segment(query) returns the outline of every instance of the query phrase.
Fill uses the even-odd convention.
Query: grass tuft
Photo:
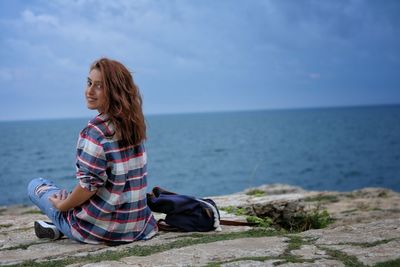
[[[221,210],[237,215],[247,215],[246,219],[249,222],[258,224],[257,226],[266,228],[273,227],[280,229],[282,228],[290,232],[300,232],[305,231],[311,229],[320,229],[324,228],[334,221],[333,220],[327,210],[321,211],[319,204],[316,208],[310,211],[304,211],[299,212],[295,215],[288,219],[283,220],[278,222],[267,216],[257,216],[249,214],[244,208],[240,208],[232,206],[221,208]]]
[[[257,189],[251,189],[253,190],[249,190],[247,193],[246,191],[246,195],[258,197],[265,196],[266,194],[263,190]]]
[[[0,229],[4,228],[8,228],[12,226],[14,224],[0,224]]]
[[[223,207],[219,209],[222,210],[228,213],[234,214],[238,216],[241,216],[246,214],[246,212],[244,208],[231,206],[226,206],[228,207]]]
[[[302,245],[307,243],[309,242],[304,241],[302,237],[301,236],[293,235],[288,235],[287,237],[290,239],[289,244],[287,251],[287,253],[291,252],[292,250],[296,250],[300,249]]]
[[[247,222],[251,223],[255,223],[257,225],[255,226],[261,227],[268,228],[272,226],[273,222],[271,218],[266,217],[262,218],[257,216],[247,216],[246,218]]]
[[[327,227],[333,220],[327,210],[320,211],[319,207],[317,207],[311,211],[303,211],[294,216],[287,220],[282,222],[281,226],[290,232],[301,232],[306,231],[312,229],[321,229]]]
[[[396,240],[396,238],[389,238],[391,239],[387,239],[379,240],[374,242],[366,243],[360,243],[350,242],[340,243],[337,245],[345,245],[358,246],[364,248],[373,247],[384,244],[388,243],[392,241]]]
[[[0,251],[13,250],[23,249],[24,250],[28,249],[30,246],[40,244],[45,243],[47,242],[33,242],[29,243],[21,244],[14,246],[0,249]]]
[[[335,250],[324,247],[325,248],[320,248],[327,252],[327,254],[336,259],[342,262],[343,262],[346,267],[365,267],[365,266],[362,262],[358,261],[358,260],[355,256],[351,256],[345,253],[338,250]]]
[[[377,263],[377,264],[373,266],[376,267],[396,267],[400,266],[400,258],[397,259],[384,262]]]

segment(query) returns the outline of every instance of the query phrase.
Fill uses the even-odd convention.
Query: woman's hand
[[[60,192],[49,197],[49,199],[52,203],[55,208],[62,212],[68,211],[68,210],[80,205],[91,198],[96,192],[97,191],[88,191],[83,188],[78,184],[70,194],[69,195],[65,189],[64,189],[60,191]]]
[[[68,197],[68,193],[64,188],[57,193],[49,197],[50,202],[51,202],[56,209],[61,210],[62,210],[62,204],[67,197]]]

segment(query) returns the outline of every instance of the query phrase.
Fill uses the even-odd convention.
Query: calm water
[[[149,138],[146,145],[148,154],[149,188],[158,185],[180,193],[201,196],[225,194],[240,191],[248,187],[268,183],[284,183],[301,186],[308,189],[345,191],[370,186],[388,187],[400,192],[400,106],[391,106],[289,110],[193,114],[147,116]],[[74,170],[75,143],[79,132],[87,123],[88,119],[70,119],[64,120],[0,122],[1,139],[0,167],[2,171],[0,175],[0,205],[23,203],[29,203],[26,193],[26,185],[32,177],[45,177],[53,179],[61,186],[72,189],[75,183]]]

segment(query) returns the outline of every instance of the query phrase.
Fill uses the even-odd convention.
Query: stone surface
[[[272,267],[276,266],[277,263],[281,262],[281,260],[270,260],[264,261],[246,260],[241,260],[243,261],[238,261],[222,264],[221,267]]]
[[[287,246],[286,242],[287,238],[283,237],[262,237],[260,238],[245,238],[233,240],[220,241],[206,244],[202,244],[175,249],[145,257],[129,257],[121,259],[120,261],[131,265],[136,264],[142,266],[203,266],[210,262],[218,262],[231,260],[245,257],[278,256],[284,252]]]
[[[304,210],[305,205],[303,201],[304,197],[304,194],[298,193],[288,193],[280,195],[271,195],[257,196],[247,195],[244,193],[239,194],[235,194],[230,196],[226,196],[214,197],[212,198],[216,203],[218,207],[223,208],[231,206],[234,206],[245,209],[247,213],[252,215],[265,217],[266,216],[271,218],[278,223],[291,217]]]
[[[85,245],[83,246],[75,242],[66,239],[62,239],[64,240],[57,241],[57,245],[54,245],[54,242],[50,242],[38,243],[30,245],[27,249],[10,249],[0,251],[0,264],[17,264],[23,262],[23,261],[41,259],[51,257],[60,257],[64,258],[75,254],[84,251],[92,251],[101,248],[101,246],[91,245]]]
[[[285,263],[281,264],[282,260],[270,260],[266,261],[241,261],[229,263],[221,265],[223,267],[275,267],[279,263],[278,267],[279,266],[286,267],[340,267],[345,266],[344,264],[338,261],[332,260],[316,261],[312,263],[307,262],[303,263]]]
[[[309,260],[313,259],[330,258],[325,251],[321,250],[317,247],[314,245],[302,245],[300,249],[291,251],[291,254],[297,256],[301,257],[302,259]]]
[[[346,266],[341,262],[336,260],[317,260],[317,261],[310,263],[311,262],[297,263],[289,263],[280,265],[278,266],[285,267],[342,267]]]
[[[303,236],[314,240],[316,245],[332,245],[350,243],[357,245],[358,244],[372,243],[374,242],[393,239],[400,239],[400,218],[395,219],[390,219],[352,225],[342,226],[332,229],[310,230],[302,233]]]
[[[321,201],[307,202],[310,208],[316,207],[314,205],[319,205],[321,209],[327,209],[331,215],[336,221],[328,227],[333,228],[342,225],[349,225],[364,222],[370,222],[382,219],[383,218],[400,218],[400,194],[389,189],[377,188],[366,188],[349,192],[306,192],[304,196],[310,198],[323,197],[333,197],[333,201]]]
[[[370,247],[365,247],[350,245],[343,245],[331,246],[330,248],[336,249],[349,255],[357,257],[358,260],[364,264],[369,266],[373,266],[377,263],[385,261],[398,259],[400,256],[400,240],[395,240],[387,243]]]
[[[123,267],[130,266],[125,263],[122,263],[118,261],[102,261],[104,262],[97,263],[93,263],[82,265],[69,265],[68,267],[82,266],[85,267]],[[138,264],[136,265],[130,265],[133,266],[141,266]]]
[[[381,188],[367,188],[350,192],[324,192],[306,191],[298,187],[277,184],[262,186],[231,195],[212,197],[219,207],[240,207],[259,215],[268,215],[283,219],[290,217],[299,210],[327,209],[335,221],[325,229],[311,230],[298,234],[304,241],[300,248],[288,252],[291,235],[253,238],[243,238],[199,244],[168,250],[143,257],[134,255],[111,261],[95,262],[84,257],[89,255],[95,257],[105,252],[125,252],[129,249],[143,246],[150,247],[168,244],[185,239],[197,239],[193,233],[182,233],[162,232],[149,241],[141,241],[115,247],[81,244],[65,239],[54,241],[36,239],[33,229],[33,221],[47,218],[31,206],[0,207],[0,265],[18,264],[29,260],[38,261],[48,261],[70,259],[76,261],[69,267],[86,266],[187,266],[201,266],[213,262],[222,262],[222,266],[273,266],[279,262],[279,266],[344,266],[340,259],[330,255],[328,251],[337,250],[349,256],[354,256],[363,264],[372,266],[377,263],[400,258],[400,193]],[[249,226],[223,226],[222,232],[201,233],[201,235],[220,235],[251,230]],[[246,217],[236,215],[221,211],[222,219],[245,221]],[[289,263],[284,260],[288,254],[301,262]],[[247,194],[257,188],[258,194],[249,195]],[[156,214],[157,218],[163,218],[162,214]]]

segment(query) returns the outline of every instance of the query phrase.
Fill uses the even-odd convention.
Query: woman
[[[71,239],[87,243],[98,243],[119,244],[144,239],[149,239],[157,233],[157,224],[146,202],[147,173],[146,168],[146,153],[142,142],[146,139],[146,128],[142,108],[142,101],[139,90],[127,68],[119,62],[105,58],[94,61],[90,69],[85,94],[88,108],[100,112],[81,132],[77,145],[76,168],[77,184],[71,193],[59,188],[52,182],[43,178],[34,179],[29,185],[28,192],[30,198],[53,222],[35,221],[35,233],[40,238],[57,239],[63,234]]]

